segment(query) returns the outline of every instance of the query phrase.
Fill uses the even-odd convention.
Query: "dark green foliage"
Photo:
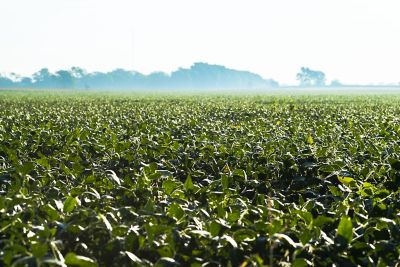
[[[236,266],[266,266],[291,264],[295,266],[393,266],[399,261],[400,241],[399,219],[400,215],[400,110],[398,97],[260,97],[174,97],[53,95],[48,97],[24,94],[16,96],[0,94],[0,266],[7,266]]]

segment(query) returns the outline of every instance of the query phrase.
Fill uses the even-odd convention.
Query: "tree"
[[[13,87],[14,84],[12,80],[6,77],[4,77],[0,75],[0,87],[3,88],[8,88]]]
[[[321,71],[312,70],[308,68],[304,67],[302,67],[300,72],[298,73],[296,77],[299,82],[300,82],[300,86],[309,87],[325,86],[326,80],[326,76],[324,75],[326,74]]]
[[[50,72],[47,68],[44,68],[39,71],[33,74],[34,87],[39,88],[51,88],[56,87],[56,82],[57,84],[56,77],[56,76],[51,73]]]
[[[24,88],[28,88],[32,87],[33,83],[32,84],[32,79],[29,77],[22,77],[18,85],[19,87]]]
[[[70,71],[71,75],[75,78],[79,78],[78,79],[85,77],[88,74],[86,70],[79,67],[72,67]]]
[[[47,68],[42,68],[41,70],[33,74],[33,78],[35,82],[43,82],[47,80],[51,77],[51,74]]]
[[[74,86],[74,78],[71,72],[66,70],[60,70],[56,72],[57,83],[57,87],[63,88],[66,89],[72,89]]]

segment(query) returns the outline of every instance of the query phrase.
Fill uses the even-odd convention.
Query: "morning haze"
[[[169,1],[87,0],[56,1],[52,0],[5,0],[0,3],[0,19],[2,42],[0,53],[0,72],[7,77],[12,72],[24,76],[29,76],[43,68],[48,68],[50,72],[79,67],[89,72],[110,72],[116,69],[123,69],[148,74],[159,70],[168,74],[180,68],[190,68],[196,61],[222,65],[230,69],[246,70],[260,75],[266,79],[273,79],[284,85],[297,85],[296,75],[301,67],[324,71],[328,81],[337,80],[346,84],[395,84],[399,83],[400,55],[397,50],[400,45],[400,18],[398,14],[400,3],[395,0],[378,1],[370,0],[330,0],[326,1],[310,0],[299,1],[295,0],[272,1],[258,0],[245,1],[229,0],[213,1],[209,0],[199,1],[173,0]]]

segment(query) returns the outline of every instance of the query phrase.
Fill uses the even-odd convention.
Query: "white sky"
[[[343,82],[359,83],[400,82],[400,0],[394,0],[167,0],[0,0],[0,72],[13,72],[29,75],[43,67],[55,70],[79,66],[91,71],[106,71],[118,68],[132,69],[145,73],[156,71],[171,71],[181,67],[187,67],[198,61],[224,65],[231,68],[256,72],[267,78],[272,78],[282,83],[295,83],[296,72],[303,66],[324,71],[330,79],[338,79]]]

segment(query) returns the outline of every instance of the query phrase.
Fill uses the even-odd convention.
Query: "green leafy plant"
[[[400,155],[399,96],[295,96],[166,96],[101,94],[20,92],[16,95],[0,91],[0,266],[311,266],[394,266],[399,262],[400,241]]]

